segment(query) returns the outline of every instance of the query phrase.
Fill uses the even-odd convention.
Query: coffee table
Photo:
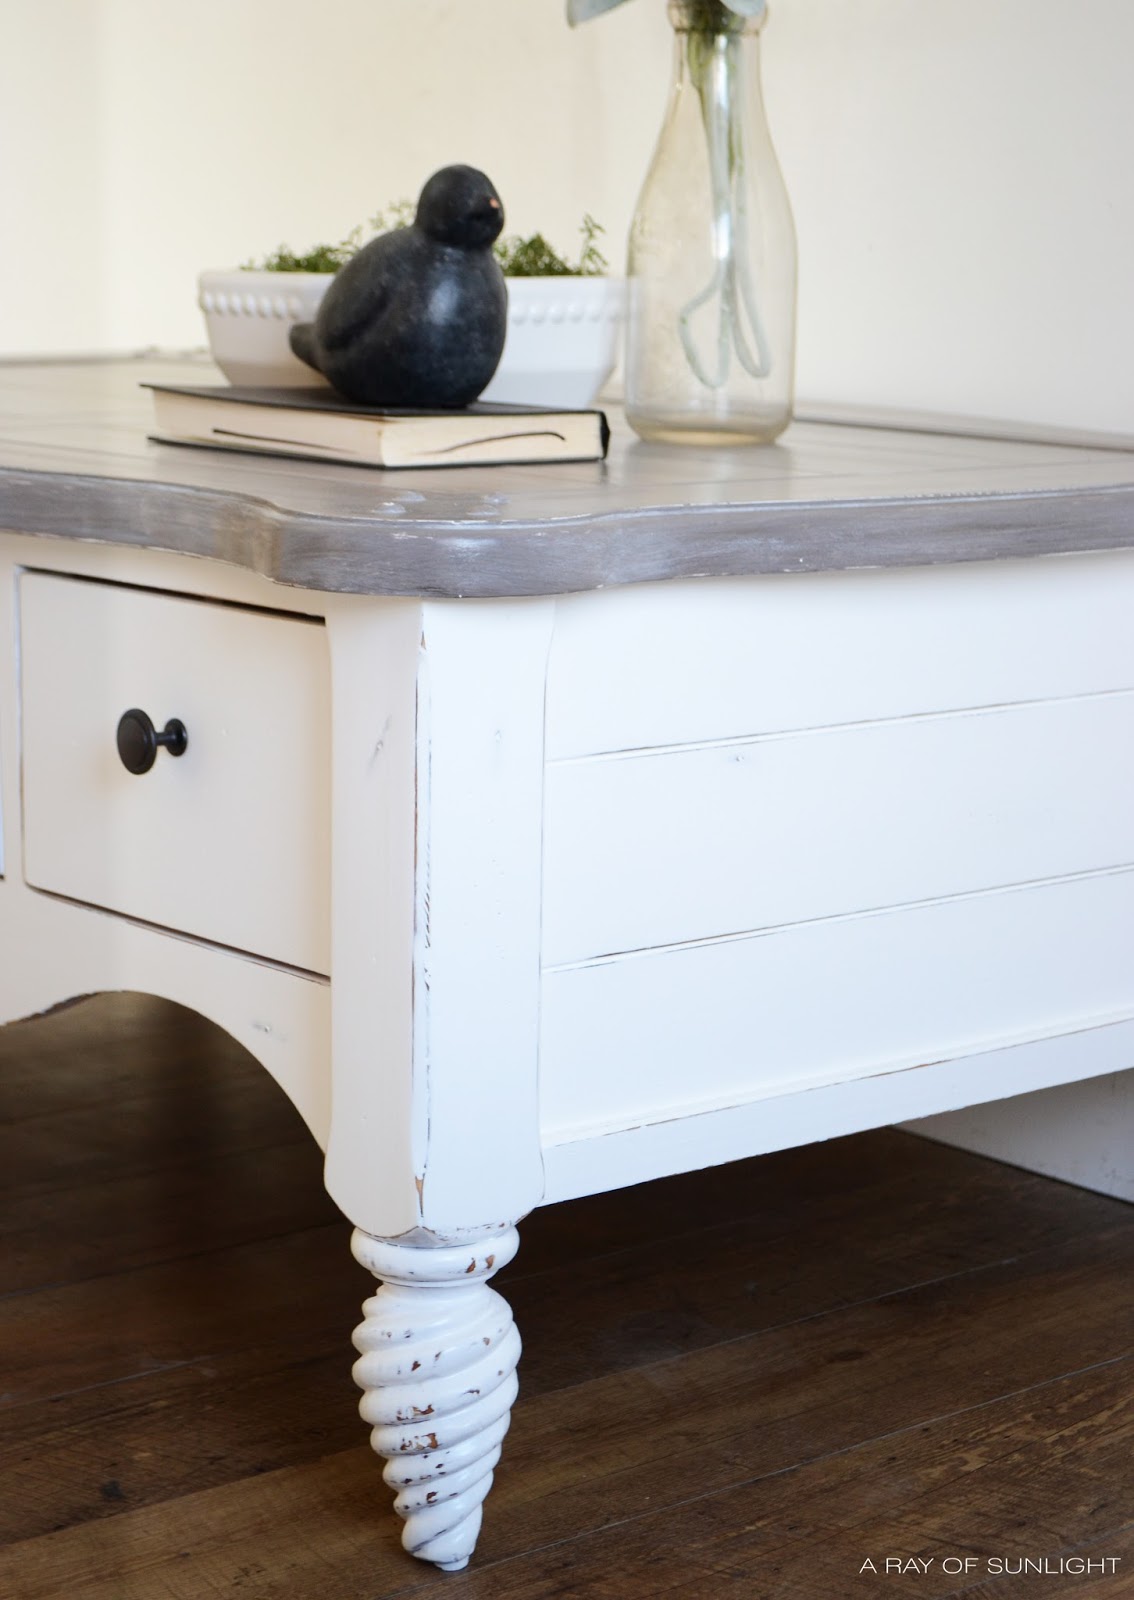
[[[355,1336],[363,1407],[413,1554],[453,1570],[468,1562],[515,1396],[519,1335],[490,1278],[517,1250],[517,1223],[536,1206],[708,1164],[1129,1069],[1134,1048],[1134,456],[1115,450],[844,425],[798,424],[773,449],[687,452],[637,444],[617,421],[609,463],[389,474],[149,444],[146,381],[211,381],[204,365],[151,361],[10,365],[0,370],[0,1022],[101,990],[142,989],[196,1009],[236,1037],[282,1086],[325,1151],[327,1189],[355,1225],[354,1253],[381,1280]]]

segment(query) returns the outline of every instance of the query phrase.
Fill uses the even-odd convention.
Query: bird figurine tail
[[[311,322],[292,324],[289,333],[289,341],[292,352],[301,360],[317,371],[320,370],[316,356],[313,338],[315,325]]]

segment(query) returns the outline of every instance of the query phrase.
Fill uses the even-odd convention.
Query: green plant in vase
[[[626,369],[627,415],[642,436],[694,443],[765,442],[777,436],[790,420],[793,394],[796,256],[790,206],[762,110],[757,39],[766,14],[765,0],[669,0],[668,13],[675,32],[674,74],[666,117],[636,208],[629,248],[630,301]],[[624,0],[568,0],[568,20],[576,25],[613,8]]]
[[[505,236],[495,242],[494,253],[507,277],[580,276],[600,276],[607,272],[608,264],[598,245],[598,239],[605,229],[587,213],[580,226],[581,242],[577,260],[572,262],[554,249],[541,232],[524,237],[516,235]],[[415,208],[412,201],[404,199],[395,202],[373,216],[365,227],[358,225],[338,244],[318,244],[299,254],[283,243],[267,256],[244,263],[243,270],[289,273],[334,273],[361,248],[368,238],[410,225],[414,218]]]

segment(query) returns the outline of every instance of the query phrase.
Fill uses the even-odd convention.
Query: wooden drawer
[[[329,668],[324,627],[314,621],[101,582],[25,572],[20,583],[24,870],[29,885],[310,971],[329,972]],[[124,710],[143,709],[160,729],[172,717],[185,724],[189,744],[180,759],[160,750],[152,769],[139,777],[126,770],[118,754],[115,731]]]

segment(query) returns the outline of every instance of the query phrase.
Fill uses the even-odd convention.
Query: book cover
[[[610,441],[607,419],[600,410],[579,411],[482,403],[460,410],[415,410],[358,406],[323,387],[298,389],[146,384],[153,394],[157,441],[377,467],[537,464],[547,462],[601,460]]]

